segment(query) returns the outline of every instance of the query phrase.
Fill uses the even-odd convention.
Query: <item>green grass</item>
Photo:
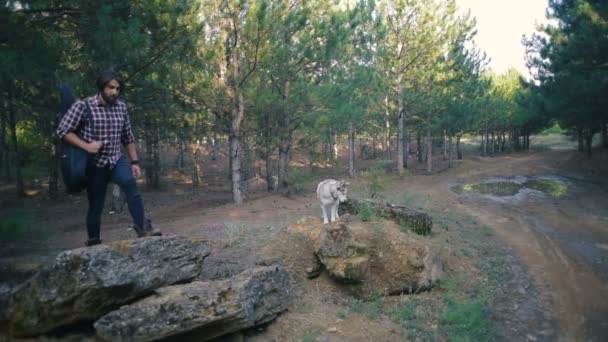
[[[453,274],[447,274],[440,279],[439,284],[438,283],[439,288],[450,291],[455,290],[462,289],[465,283],[465,278],[463,275]]]
[[[226,240],[228,246],[237,245],[244,241],[246,233],[247,233],[247,229],[243,223],[225,223],[224,226],[225,226]]]
[[[315,342],[319,341],[319,339],[322,333],[322,328],[321,328],[317,326],[313,326],[306,329],[303,334],[301,338],[301,342]]]
[[[390,315],[392,321],[399,325],[403,329],[406,331],[408,339],[419,341],[430,341],[434,340],[431,332],[426,329],[421,321],[425,318],[417,310],[418,306],[421,305],[418,300],[414,299],[403,303],[395,310]]]
[[[288,177],[289,191],[295,194],[300,194],[307,193],[313,181],[316,179],[317,175],[314,173],[308,173],[303,170],[304,169],[294,168],[290,173]]]
[[[488,318],[488,305],[481,300],[477,299],[470,301],[459,301],[447,295],[444,299],[447,305],[445,310],[440,316],[440,327],[447,337],[449,341],[462,342],[469,341],[473,342],[492,341],[496,334],[495,330],[491,322]]]
[[[361,298],[352,298],[349,302],[349,311],[355,313],[360,313],[365,315],[372,320],[376,320],[380,318],[384,311],[384,294],[377,292],[378,293],[373,293],[363,299]]]

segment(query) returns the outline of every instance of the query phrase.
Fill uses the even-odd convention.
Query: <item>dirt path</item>
[[[550,151],[541,153],[514,154],[493,158],[472,157],[457,163],[453,168],[433,175],[409,175],[390,184],[391,191],[399,193],[411,192],[426,196],[443,210],[456,210],[465,212],[491,228],[512,253],[511,270],[517,274],[514,283],[502,297],[503,316],[494,317],[524,330],[510,335],[541,341],[604,341],[608,339],[608,206],[607,159],[606,155],[589,162],[574,151]],[[212,253],[206,262],[203,278],[214,279],[229,277],[257,264],[260,250],[284,228],[304,216],[319,215],[312,185],[308,195],[292,198],[258,192],[240,208],[229,203],[229,191],[220,188],[197,195],[176,188],[171,192],[145,192],[146,205],[154,221],[165,233],[205,237],[214,243]],[[300,341],[305,336],[331,335],[331,341],[384,341],[407,340],[391,320],[370,320],[358,313],[339,318],[348,308],[348,298],[338,292],[328,279],[321,277],[314,282],[302,280],[303,286],[297,289],[301,295],[293,309],[268,327],[268,332],[246,338],[252,341]],[[27,273],[61,250],[81,247],[84,240],[83,217],[72,213],[84,213],[86,204],[82,197],[73,197],[54,204],[40,198],[30,199],[18,205],[35,210],[35,219],[48,227],[49,235],[46,241],[1,242],[0,268],[17,264]],[[451,186],[479,182],[492,177],[541,176],[556,176],[568,185],[567,195],[557,198],[530,192],[507,198],[471,194],[459,195],[450,190]],[[116,215],[104,214],[102,234],[106,241],[133,238],[128,212]],[[323,333],[329,328],[340,332]]]
[[[568,194],[559,198],[533,192],[503,198],[476,194],[458,195],[458,205],[492,228],[502,240],[514,248],[516,252],[525,261],[542,296],[541,300],[558,324],[558,339],[564,341],[603,341],[608,337],[608,230],[608,186],[592,174],[573,173],[566,165],[575,162],[573,154],[553,151],[539,154],[526,154],[500,158],[488,158],[465,161],[465,165],[450,172],[448,178],[455,183],[474,183],[490,177],[537,176],[550,175],[560,177],[569,187]],[[433,188],[438,194],[448,196],[448,184],[439,181]]]

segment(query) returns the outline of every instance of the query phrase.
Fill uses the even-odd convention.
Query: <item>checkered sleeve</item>
[[[62,118],[60,122],[56,131],[57,136],[61,139],[69,132],[75,132],[78,128],[82,120],[85,110],[86,104],[82,101],[78,101],[72,105],[68,111]]]
[[[121,134],[121,142],[123,145],[127,145],[135,142],[135,139],[133,134],[129,116],[126,110],[126,104],[125,106],[125,119]]]

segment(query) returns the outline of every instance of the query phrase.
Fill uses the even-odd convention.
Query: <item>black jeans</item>
[[[108,183],[111,181],[118,185],[126,195],[128,207],[134,223],[139,227],[143,227],[144,221],[144,212],[143,199],[137,188],[135,178],[132,172],[131,165],[124,156],[121,156],[113,168],[107,167],[100,168],[90,163],[87,170],[87,176],[88,180],[87,189],[87,193],[89,206],[86,219],[87,231],[89,239],[100,239],[101,216],[103,211]]]

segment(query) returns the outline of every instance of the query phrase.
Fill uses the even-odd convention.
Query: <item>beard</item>
[[[102,91],[102,94],[101,94],[104,101],[108,104],[114,104],[118,98],[118,95],[109,96],[105,94]]]

